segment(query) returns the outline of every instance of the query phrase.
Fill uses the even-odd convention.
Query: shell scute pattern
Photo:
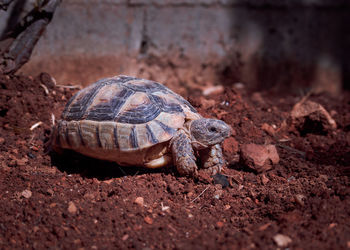
[[[58,132],[60,135],[56,140],[56,144],[64,148],[101,148],[109,150],[117,150],[121,152],[140,150],[170,140],[175,134],[178,128],[182,127],[186,119],[198,119],[200,116],[192,106],[183,98],[157,82],[124,76],[119,76],[100,80],[96,83],[78,92],[67,104],[62,116],[63,120],[58,127]]]

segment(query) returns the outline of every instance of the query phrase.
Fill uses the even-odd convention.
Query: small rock
[[[68,212],[72,214],[75,214],[77,212],[77,208],[73,201],[70,201],[68,207]]]
[[[153,219],[151,217],[147,216],[144,218],[144,220],[146,223],[151,225],[152,223],[153,225]]]
[[[221,195],[222,197],[223,190],[219,189],[220,190],[216,190],[214,193],[213,198],[216,199],[220,199]]]
[[[234,88],[239,89],[244,89],[245,88],[245,84],[240,82],[236,82],[238,83],[234,83],[233,86]]]
[[[48,190],[47,188],[47,194],[51,195],[52,197],[54,193],[54,191],[53,190],[49,188]]]
[[[224,92],[224,87],[222,85],[218,85],[216,86],[212,86],[205,88],[202,92],[203,95],[206,96],[213,94],[220,94]]]
[[[268,134],[271,136],[274,136],[276,132],[274,128],[268,124],[266,123],[264,123],[261,128]]]
[[[309,101],[303,99],[299,103],[295,104],[290,114],[289,122],[289,126],[293,129],[294,128],[302,134],[312,133],[315,134],[322,134],[328,131],[337,129],[337,125],[335,121],[331,116],[321,104],[315,102]]]
[[[281,247],[285,247],[292,242],[292,239],[289,237],[285,235],[281,234],[278,234],[274,236],[273,239],[277,245],[277,246]]]
[[[53,208],[57,206],[57,203],[52,203],[48,206],[51,208]]]
[[[109,185],[112,183],[113,183],[114,179],[112,178],[113,179],[105,180],[102,182],[105,183]]]
[[[130,235],[126,234],[122,237],[122,241],[126,241],[129,237],[129,236]]]
[[[54,78],[50,75],[47,73],[44,72],[39,75],[39,80],[40,78],[41,83],[50,88],[54,88],[54,87],[56,84],[56,82]]]
[[[337,223],[333,223],[329,224],[329,227],[327,228],[331,229],[337,226]]]
[[[35,233],[38,231],[39,231],[40,228],[38,226],[34,226],[32,230],[33,230],[34,234]]]
[[[28,199],[32,196],[32,192],[29,190],[24,190],[23,192],[22,190],[21,196],[27,199]]]
[[[272,224],[269,222],[263,225],[258,228],[259,231],[264,231]]]
[[[216,224],[216,225],[218,228],[222,228],[224,225],[225,224],[221,221],[218,221]]]
[[[294,196],[295,202],[299,204],[300,206],[304,206],[305,205],[304,200],[305,200],[305,196],[301,194],[298,194]]]
[[[273,164],[277,164],[278,163],[280,159],[275,146],[273,145],[265,145],[249,144],[245,144],[241,146],[241,160],[243,164],[252,169],[258,172],[261,172],[266,171],[272,168]]]
[[[16,164],[19,166],[25,166],[28,161],[28,159],[24,158],[20,159],[16,159]]]
[[[261,181],[263,185],[266,185],[269,181],[269,179],[264,175],[266,174],[262,174],[261,177]]]
[[[80,239],[76,239],[72,242],[75,244],[80,244],[81,242],[81,240]]]
[[[1,137],[0,138],[0,144],[3,144],[5,141],[5,139]]]
[[[162,212],[167,211],[169,211],[170,207],[169,206],[165,206],[164,207],[163,202],[161,202],[161,208]]]
[[[144,206],[144,198],[142,197],[137,197],[134,201],[135,204],[137,204],[142,207]]]
[[[230,185],[228,180],[227,176],[223,175],[219,173],[218,173],[213,176],[214,185],[215,184],[219,184],[224,188],[228,187]]]

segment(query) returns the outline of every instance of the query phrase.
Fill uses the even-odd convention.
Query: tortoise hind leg
[[[218,144],[216,145],[215,145],[210,148],[200,151],[200,155],[203,169],[213,175],[214,175],[221,172],[221,170],[225,163],[223,155],[221,146]]]
[[[173,138],[171,142],[171,147],[173,158],[174,163],[180,175],[185,175],[192,176],[194,177],[198,175],[196,162],[196,158],[192,147],[190,138],[186,135],[184,131],[180,130],[178,132]]]

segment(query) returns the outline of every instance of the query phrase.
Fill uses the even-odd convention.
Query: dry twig
[[[202,194],[203,196],[203,194],[209,187],[208,185],[198,196],[191,201],[192,204],[195,200],[197,200]]]

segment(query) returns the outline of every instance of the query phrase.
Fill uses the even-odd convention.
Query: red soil
[[[1,76],[0,81],[0,215],[0,249],[47,248],[85,249],[129,248],[148,249],[159,248],[212,249],[241,248],[276,249],[278,243],[273,239],[278,233],[287,236],[292,240],[285,246],[294,249],[345,249],[350,247],[350,96],[348,92],[335,99],[325,95],[311,96],[310,100],[320,103],[331,113],[338,125],[337,130],[326,133],[311,131],[302,136],[296,130],[276,136],[261,128],[264,123],[280,127],[294,105],[301,97],[279,95],[271,93],[256,93],[250,96],[242,90],[226,87],[224,94],[204,98],[193,93],[189,99],[203,116],[221,118],[235,129],[235,135],[224,142],[224,151],[228,164],[221,175],[213,178],[203,176],[198,180],[178,176],[174,168],[152,169],[119,167],[115,164],[91,159],[70,152],[62,156],[53,154],[47,155],[43,153],[43,146],[50,133],[52,112],[58,119],[65,104],[74,91],[55,87],[45,75],[34,79],[24,76]],[[244,143],[275,144],[281,160],[272,170],[258,174],[251,171],[238,162],[240,146]],[[32,130],[28,129],[40,120],[42,125]],[[47,85],[50,94],[45,94],[44,88],[40,84]]]

